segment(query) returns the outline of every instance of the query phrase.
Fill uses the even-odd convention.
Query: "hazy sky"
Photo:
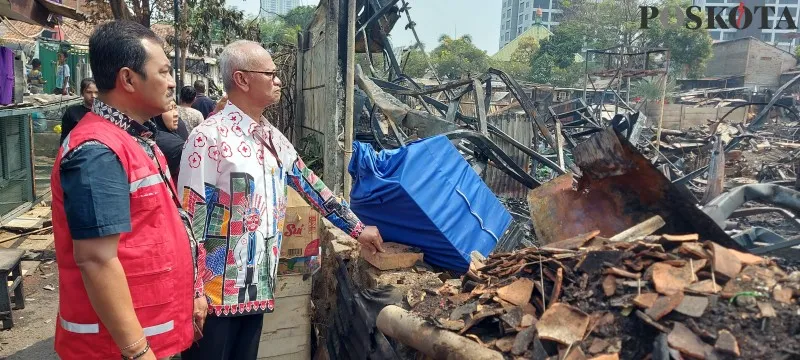
[[[501,0],[407,0],[410,6],[411,19],[417,24],[416,29],[421,41],[426,45],[426,49],[430,50],[436,46],[438,38],[443,34],[460,36],[466,34],[471,35],[476,46],[492,55],[498,50],[499,42],[500,12]],[[404,13],[391,33],[391,39],[394,46],[407,46],[414,44],[414,38],[412,32],[404,29],[407,22]],[[227,4],[254,15],[258,13],[260,0],[227,0]],[[319,1],[311,0],[299,0],[302,5],[316,5]]]

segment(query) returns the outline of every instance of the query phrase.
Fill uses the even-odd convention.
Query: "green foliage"
[[[262,43],[269,44],[295,45],[297,41],[297,35],[307,27],[313,19],[317,7],[311,6],[300,6],[291,10],[286,14],[273,17],[265,20],[258,19],[258,27],[260,31],[260,39]]]
[[[415,48],[403,54],[401,65],[402,71],[408,76],[417,78],[422,77],[428,72],[428,65],[425,59],[424,51],[417,48]]]
[[[572,86],[580,79],[584,71],[582,64],[575,62],[575,55],[581,51],[583,40],[581,32],[583,27],[573,23],[563,23],[555,28],[554,34],[542,42],[539,51],[533,54],[530,60],[531,80],[538,83],[567,87]]]
[[[306,28],[310,24],[314,17],[316,6],[312,6],[299,6],[291,10],[286,14],[281,17],[286,26],[290,28],[298,28],[301,30]]]
[[[663,87],[662,77],[654,77],[641,79],[631,84],[631,95],[635,97],[640,97],[644,100],[660,100],[662,95]],[[680,88],[677,84],[675,78],[669,77],[666,86],[666,96],[667,98],[676,93],[680,92]]]
[[[445,76],[450,79],[459,79],[464,76],[475,75],[479,74],[487,70],[489,66],[489,58],[485,51],[479,49],[473,44],[470,36],[466,35],[453,39],[446,35],[442,35],[439,40],[439,44],[430,54],[432,62],[437,72],[441,76]]]
[[[707,63],[713,54],[712,40],[708,31],[687,29],[684,25],[664,28],[660,21],[649,21],[649,29],[643,32],[642,39],[643,47],[664,47],[670,50],[670,56],[671,70],[684,74],[690,78],[696,78],[703,75]],[[677,7],[682,9],[692,5],[690,0],[663,0],[661,6],[673,9]],[[671,23],[677,25],[677,19],[673,13],[670,19]],[[705,13],[701,13],[701,18],[706,18]]]
[[[670,50],[670,58],[671,70],[679,72],[689,77],[701,76],[709,59],[712,55],[712,41],[707,31],[686,29],[682,26],[664,28],[659,21],[649,21],[649,29],[644,30],[640,29],[640,19],[639,6],[647,5],[665,9],[685,8],[692,5],[690,0],[602,0],[598,2],[594,0],[569,0],[569,6],[564,8],[565,20],[554,28],[554,35],[542,42],[540,51],[532,58],[532,76],[536,81],[555,84],[566,79],[557,77],[573,65],[576,53],[581,54],[583,49],[605,49],[620,46],[624,49],[643,48],[666,48]],[[678,22],[673,13],[670,21]],[[553,65],[555,68],[541,68]]]

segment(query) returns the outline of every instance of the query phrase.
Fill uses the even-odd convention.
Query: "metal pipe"
[[[347,29],[347,41],[345,91],[344,136],[344,152],[343,171],[344,177],[343,196],[345,200],[350,201],[350,193],[352,186],[352,178],[349,176],[348,169],[352,154],[354,106],[355,65],[355,42],[356,4],[357,0],[348,0]]]
[[[396,339],[404,344],[413,348],[436,360],[466,359],[479,360],[500,360],[505,359],[501,353],[489,349],[473,341],[446,330],[439,329],[426,323],[423,319],[395,305],[388,305],[381,310],[377,317],[377,328],[385,335]]]

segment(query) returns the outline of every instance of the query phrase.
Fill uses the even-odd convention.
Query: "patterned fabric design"
[[[257,123],[229,102],[223,110],[211,116],[193,129],[184,149],[178,186],[183,192],[184,205],[192,215],[192,226],[204,251],[204,263],[197,266],[205,269],[203,279],[210,312],[217,316],[231,316],[269,312],[274,309],[274,293],[287,201],[287,186],[292,186],[315,208],[343,230],[357,238],[364,226],[345,203],[339,203],[328,188],[302,161],[289,141],[262,117]]]

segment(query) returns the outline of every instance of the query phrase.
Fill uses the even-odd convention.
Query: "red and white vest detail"
[[[118,250],[118,257],[124,269],[137,317],[157,357],[162,358],[176,354],[190,347],[193,337],[192,313],[193,309],[193,266],[189,240],[169,190],[156,166],[135,139],[111,122],[91,112],[82,119],[65,140],[56,159],[51,177],[52,195],[52,217],[59,272],[59,307],[55,338],[55,350],[62,359],[120,359],[120,351],[99,319],[90,302],[79,270],[73,257],[73,241],[67,224],[64,207],[64,196],[60,180],[60,164],[64,154],[84,142],[94,140],[106,145],[118,156],[127,175],[130,189],[131,232],[121,234]],[[159,161],[164,168],[167,163],[162,153],[155,151]]]

